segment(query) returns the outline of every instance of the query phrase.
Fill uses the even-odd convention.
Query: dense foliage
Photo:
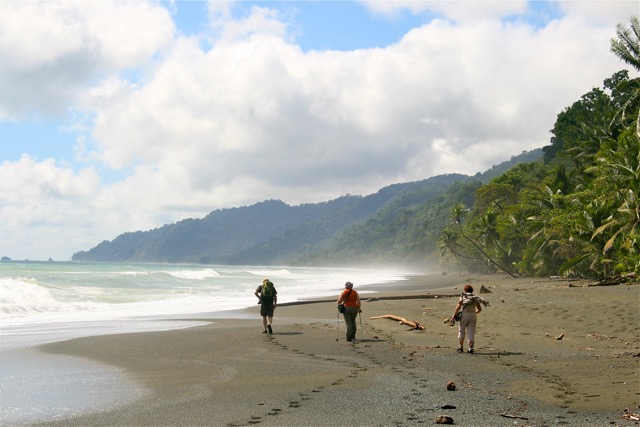
[[[606,79],[601,88],[595,88],[558,115],[552,134],[551,145],[544,148],[544,162],[518,165],[477,190],[474,204],[460,203],[449,212],[451,222],[442,233],[439,242],[442,254],[475,271],[503,271],[511,275],[541,276],[546,275],[580,276],[601,278],[640,273],[640,142],[640,78],[631,79],[627,71],[623,70]],[[640,25],[637,18],[632,18],[630,30],[621,25],[617,27],[617,38],[611,41],[612,51],[623,61],[640,71]]]

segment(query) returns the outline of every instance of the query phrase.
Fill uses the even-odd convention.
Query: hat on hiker
[[[350,289],[353,288],[353,283],[352,283],[348,281],[348,282],[345,283],[345,287]]]

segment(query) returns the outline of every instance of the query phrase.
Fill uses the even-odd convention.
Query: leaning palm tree
[[[450,219],[455,223],[458,232],[461,237],[470,244],[473,250],[478,252],[489,263],[513,277],[517,277],[517,272],[515,272],[513,268],[503,265],[490,256],[483,247],[465,232],[463,225],[464,217],[468,214],[469,210],[462,204],[456,204],[450,211]],[[451,241],[451,236],[449,236],[447,240]]]

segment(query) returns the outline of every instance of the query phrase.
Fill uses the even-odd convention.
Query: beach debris
[[[479,291],[479,293],[492,293],[492,291],[491,291],[483,285],[481,285],[481,287]]]
[[[369,298],[365,301],[369,302],[373,302],[387,300],[402,300],[423,299],[427,299],[450,298],[459,297],[461,294],[434,294],[426,293],[428,294],[412,295],[407,295],[395,296],[391,295],[389,296],[378,296]]]
[[[454,424],[454,421],[452,417],[444,415],[440,415],[436,417],[436,421],[434,421],[438,424]]]
[[[383,318],[388,319],[395,320],[403,324],[411,327],[412,328],[408,330],[423,330],[426,328],[425,327],[416,321],[407,320],[407,319],[394,315],[386,314],[388,315],[376,316],[369,318],[372,319],[378,319]]]
[[[640,421],[640,415],[635,413],[630,412],[629,409],[625,409],[624,411],[625,413],[620,417],[623,419],[627,420]]]
[[[507,413],[503,413],[499,415],[506,418],[514,419],[529,420],[529,417],[525,417],[521,416],[506,414]]]
[[[564,337],[564,333],[562,333],[554,338],[557,340],[562,340]]]
[[[446,386],[446,389],[450,391],[454,391],[456,390],[456,386],[454,382],[453,381],[449,381]]]
[[[587,286],[611,286],[636,281],[637,276],[634,272],[622,275],[616,276],[606,279],[593,283],[588,284]]]
[[[458,408],[454,405],[446,404],[439,407],[442,409],[456,409]]]

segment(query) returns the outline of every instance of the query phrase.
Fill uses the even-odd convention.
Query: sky
[[[365,196],[394,183],[415,181],[446,173],[477,174],[518,154],[548,145],[557,114],[616,72],[628,67],[609,51],[617,23],[628,27],[631,15],[640,15],[640,1],[591,1],[273,1],[21,1],[4,0],[0,2],[0,255],[17,260],[69,260],[72,255],[126,232],[152,229],[187,218],[201,218],[212,211],[276,199],[292,205],[323,202],[348,194]]]

